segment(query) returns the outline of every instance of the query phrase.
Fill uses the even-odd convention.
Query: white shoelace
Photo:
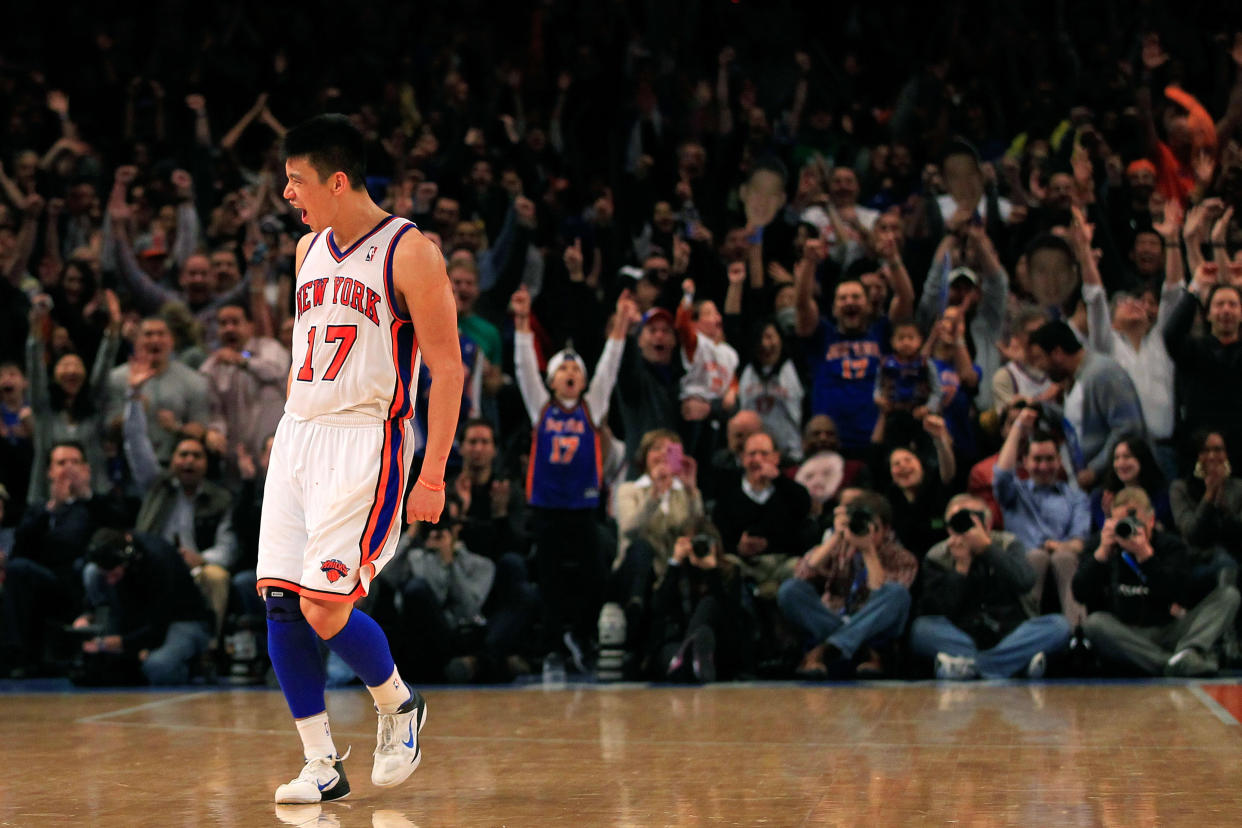
[[[396,753],[396,734],[395,730],[396,722],[396,714],[379,714],[379,721],[380,735],[376,750],[376,754],[383,753]]]
[[[304,778],[310,778],[313,782],[321,768],[330,771],[335,771],[334,765],[338,761],[343,761],[349,756],[352,746],[346,750],[345,754],[339,757],[326,756],[320,757],[316,757],[307,761],[299,775],[294,781]]]

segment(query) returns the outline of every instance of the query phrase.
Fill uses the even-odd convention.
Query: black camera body
[[[980,512],[968,509],[960,509],[951,516],[947,522],[950,530],[957,534],[966,534],[976,527],[975,518],[977,517],[982,525],[986,525],[985,520],[985,516]]]
[[[1117,539],[1124,540],[1128,540],[1134,537],[1141,529],[1142,525],[1135,516],[1131,515],[1117,521],[1114,527],[1114,535]]]
[[[875,516],[871,509],[861,505],[852,505],[847,508],[848,530],[855,536],[869,535]]]
[[[692,538],[692,554],[697,558],[705,558],[711,555],[714,549],[715,543],[714,539],[710,535],[704,534],[698,534]]]

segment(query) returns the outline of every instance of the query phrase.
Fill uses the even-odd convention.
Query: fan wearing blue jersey
[[[532,442],[527,477],[527,497],[531,515],[537,576],[542,596],[549,659],[567,659],[579,672],[586,672],[592,636],[603,595],[605,571],[597,537],[596,517],[600,502],[602,463],[599,430],[606,420],[629,329],[640,318],[637,306],[627,290],[617,301],[614,323],[589,388],[586,384],[586,365],[580,356],[566,348],[547,361],[546,384],[539,373],[530,318],[531,296],[523,286],[513,295],[510,306],[515,322],[515,376],[532,424]]]
[[[833,296],[832,319],[821,318],[818,305],[812,294],[815,269],[825,256],[823,241],[812,239],[804,243],[803,258],[795,265],[796,333],[801,337],[812,380],[812,415],[827,414],[837,423],[843,453],[855,460],[868,450],[878,411],[874,398],[878,369],[888,349],[891,332],[890,316],[874,317],[865,287],[859,280],[847,279],[837,283]],[[908,312],[903,298],[901,308],[889,309]]]

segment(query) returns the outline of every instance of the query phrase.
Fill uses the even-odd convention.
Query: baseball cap
[[[979,276],[971,269],[963,265],[952,270],[948,275],[948,284],[951,285],[959,280],[965,279],[975,286],[979,286]]]
[[[674,318],[669,311],[661,307],[655,307],[643,314],[640,329],[653,321],[662,320],[675,330],[675,323]]]

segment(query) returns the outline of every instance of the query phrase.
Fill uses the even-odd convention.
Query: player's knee
[[[267,588],[265,598],[266,616],[269,621],[290,623],[303,621],[304,617],[301,606],[300,598],[297,594],[287,590],[274,588]]]

